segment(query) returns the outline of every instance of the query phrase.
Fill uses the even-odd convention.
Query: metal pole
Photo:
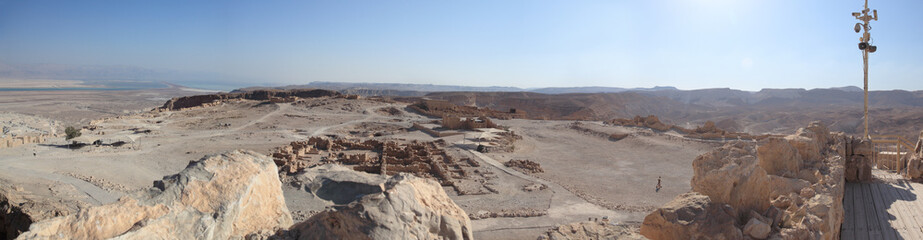
[[[868,102],[868,49],[863,50],[863,59],[864,67],[863,65],[864,73],[864,130],[864,138],[870,139],[869,130],[869,125]]]

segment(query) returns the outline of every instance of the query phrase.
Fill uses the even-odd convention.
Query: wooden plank
[[[898,239],[898,235],[897,230],[901,220],[897,216],[897,210],[894,204],[895,199],[891,199],[886,188],[890,188],[891,186],[884,182],[877,182],[875,183],[870,183],[870,187],[875,204],[876,212],[884,239]]]
[[[878,212],[875,208],[875,204],[870,187],[871,183],[865,183],[860,185],[863,193],[864,203],[864,212],[868,220],[867,222],[867,226],[869,233],[869,239],[882,239],[885,237],[882,233],[878,216]]]
[[[854,206],[853,204],[854,211],[855,229],[854,227],[855,235],[855,239],[861,240],[865,240],[869,239],[869,235],[867,223],[866,223],[868,218],[866,217],[864,207],[863,192],[861,191],[861,187],[862,183],[857,183],[850,186],[853,193],[851,197],[854,199]]]
[[[892,210],[899,221],[897,222],[898,232],[902,239],[921,239],[919,232],[913,231],[914,227],[918,226],[909,208],[907,199],[906,199],[900,195],[899,191],[903,191],[897,184],[886,185],[887,197],[894,199]]]
[[[903,197],[908,200],[908,207],[911,211],[911,214],[917,225],[907,229],[911,230],[920,235],[923,236],[923,224],[923,205],[923,201],[922,196],[920,190],[921,185],[916,183],[911,182],[904,180],[901,181],[909,187],[906,191],[901,191]],[[911,202],[910,199],[914,199]]]
[[[917,206],[921,200],[910,194],[917,194],[913,192],[912,187],[908,181],[898,178],[896,175],[894,178],[895,184],[893,184],[892,192],[900,201],[899,205],[902,206],[904,211],[901,213],[904,219],[903,224],[906,230],[911,237],[906,238],[908,239],[923,239],[923,232],[920,227],[923,222],[923,212]]]
[[[842,240],[851,240],[855,239],[855,214],[854,205],[853,190],[856,183],[847,183],[844,187],[844,204],[843,202],[844,210],[844,221],[841,227],[841,231],[840,235]]]

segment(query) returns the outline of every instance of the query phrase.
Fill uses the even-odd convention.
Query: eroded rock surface
[[[700,156],[693,162],[694,176],[691,182],[693,192],[681,195],[663,207],[648,215],[641,226],[641,233],[650,239],[686,239],[690,236],[717,236],[709,238],[738,239],[745,237],[760,239],[780,237],[784,239],[838,239],[844,213],[842,204],[845,183],[850,175],[858,181],[871,176],[864,173],[871,152],[870,143],[839,133],[829,133],[826,127],[817,121],[791,135],[765,139],[756,144],[745,142],[734,142]],[[847,159],[853,163],[852,168],[847,164]],[[712,224],[718,220],[723,224]]]
[[[75,214],[50,219],[33,224],[29,231],[20,235],[18,239],[103,239],[107,238],[144,239],[154,237],[170,239],[220,239],[239,238],[260,234],[264,235],[292,225],[292,220],[284,201],[276,166],[270,158],[251,151],[233,151],[222,154],[209,156],[193,162],[178,174],[165,177],[146,193],[131,197],[123,197],[116,203],[82,209]]]
[[[317,200],[324,201],[331,206],[327,210],[317,213],[305,221],[294,225],[290,230],[280,233],[277,237],[285,239],[472,239],[471,223],[466,213],[451,200],[437,181],[416,177],[405,172],[389,177],[359,172],[337,165],[329,164],[309,169],[296,177],[296,181]]]

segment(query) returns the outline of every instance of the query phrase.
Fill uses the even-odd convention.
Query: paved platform
[[[840,239],[923,239],[923,200],[918,199],[923,191],[923,184],[917,183],[902,179],[899,175],[876,169],[873,173],[875,181],[867,183],[847,183],[844,198],[845,219],[841,229]]]

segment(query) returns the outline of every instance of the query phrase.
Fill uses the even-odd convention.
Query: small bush
[[[68,140],[81,136],[81,132],[77,129],[71,126],[69,126],[65,128],[66,140]]]

